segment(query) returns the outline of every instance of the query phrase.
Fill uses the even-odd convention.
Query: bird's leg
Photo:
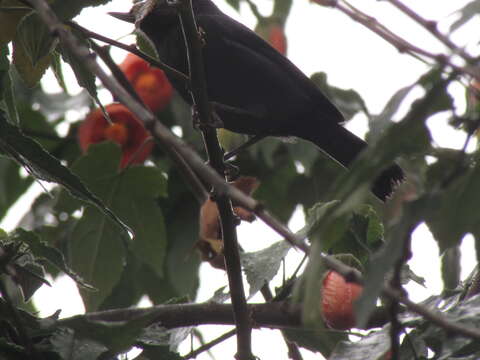
[[[210,110],[211,116],[208,123],[204,123],[206,122],[201,122],[200,119],[198,111],[196,106],[195,104],[191,107],[193,123],[193,127],[198,130],[202,130],[202,126],[208,126],[214,128],[223,128],[224,126],[223,122],[216,112],[213,105],[211,103],[211,112]]]

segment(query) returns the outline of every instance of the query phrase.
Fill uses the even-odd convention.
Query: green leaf
[[[0,109],[4,110],[8,116],[8,120],[13,124],[18,124],[19,120],[11,76],[10,69],[10,62],[8,56],[10,52],[8,46],[5,45],[3,46],[0,45]]]
[[[342,89],[329,85],[327,79],[327,74],[323,72],[312,74],[311,79],[324,94],[328,98],[337,106],[344,116],[347,121],[351,119],[356,114],[359,112],[364,112],[369,117],[369,112],[363,99],[357,92],[351,89],[347,90]]]
[[[68,92],[64,78],[62,66],[61,62],[61,58],[60,54],[56,51],[55,50],[52,54],[51,59],[51,68],[59,85],[65,93],[69,93]]]
[[[136,36],[136,43],[139,49],[146,54],[155,59],[159,60],[159,57],[157,52],[150,39],[146,37],[143,33],[139,32],[135,34]]]
[[[62,46],[58,48],[58,49],[64,61],[70,65],[74,73],[78,83],[80,87],[84,88],[96,102],[99,106],[103,107],[98,98],[97,91],[95,81],[96,79],[94,75],[85,64],[83,60],[76,57],[68,48]],[[78,40],[79,42],[88,48],[90,48],[88,43],[86,40],[79,37]]]
[[[65,328],[59,328],[49,339],[53,351],[63,360],[81,360],[98,359],[101,355],[107,351],[106,347],[93,340],[83,339],[77,337],[73,330]]]
[[[22,57],[21,62],[22,66],[27,67],[28,62],[32,68],[36,68],[39,64],[43,64],[45,67],[45,58],[49,58],[49,55],[56,46],[57,40],[52,36],[50,31],[41,18],[35,13],[33,13],[24,19],[19,25],[15,39],[16,45],[20,49]]]
[[[329,359],[332,352],[336,348],[337,344],[348,339],[348,336],[346,332],[332,330],[328,330],[326,327],[320,330],[316,329],[284,329],[283,332],[288,340],[302,347],[314,352],[320,352],[324,357]]]
[[[480,179],[480,167],[477,162],[474,167],[469,169],[453,180],[446,186],[437,185],[438,190],[431,200],[432,206],[431,210],[427,215],[427,223],[435,238],[442,252],[449,248],[459,245],[464,235],[470,232],[474,233],[478,223],[478,219],[475,215],[480,199],[480,195],[477,190],[478,182]],[[447,175],[451,174],[459,162],[453,163],[448,159],[440,159],[437,163],[431,167],[429,174],[430,184],[437,174],[443,170],[443,177],[437,178],[437,182],[445,181]]]
[[[387,127],[391,125],[393,116],[398,110],[400,106],[403,102],[405,98],[410,92],[413,89],[414,85],[410,85],[400,89],[391,97],[382,111],[379,115],[373,115],[369,120],[369,125],[370,131],[368,134],[367,141],[370,142],[376,141],[382,133]]]
[[[461,266],[460,260],[461,254],[459,247],[453,247],[445,250],[441,258],[441,272],[445,290],[452,290],[456,288],[460,284]]]
[[[24,6],[20,1],[14,0],[5,0],[1,2],[0,17],[0,46],[5,45],[13,39],[17,30],[18,25],[25,15],[29,14],[32,10]]]
[[[80,286],[90,290],[95,290],[92,286],[87,283],[71,269],[68,266],[65,261],[63,254],[56,249],[43,242],[35,233],[18,228],[17,228],[12,237],[14,241],[22,242],[28,246],[32,254],[37,258],[43,258],[61,270]]]
[[[276,275],[280,267],[282,261],[291,248],[291,244],[285,241],[281,241],[275,243],[268,247],[259,251],[249,253],[245,253],[241,255],[242,266],[247,278],[247,280],[250,286],[249,293],[249,299],[256,293]]]
[[[453,23],[450,25],[449,32],[451,33],[455,31],[469,21],[476,15],[480,14],[480,0],[474,0],[469,3],[464,7],[456,12],[460,14],[460,15],[458,19]]]
[[[142,263],[149,266],[158,276],[162,276],[166,244],[166,232],[162,212],[156,202],[156,198],[166,194],[166,178],[158,169],[150,167],[133,166],[118,173],[118,166],[120,155],[120,149],[116,144],[102,143],[90,147],[87,155],[81,158],[72,166],[72,170],[100,196],[106,204],[124,219],[134,231],[135,237],[132,243],[127,244]],[[120,279],[126,254],[125,243],[116,227],[99,216],[96,209],[89,207],[85,211],[74,230],[71,239],[70,256],[73,268],[87,280],[100,290],[95,293],[81,292],[87,309],[97,309],[110,293]]]
[[[235,10],[239,11],[240,7],[240,0],[226,0],[228,4],[234,8]]]
[[[92,319],[88,315],[79,315],[64,319],[58,321],[57,326],[62,327],[67,327],[75,331],[75,338],[92,340],[106,347],[111,354],[116,354],[126,351],[134,344],[141,339],[149,325],[153,323],[158,316],[165,309],[157,308],[150,308],[128,316],[128,320],[122,321],[111,320],[109,321],[99,321]],[[166,330],[156,326],[156,332],[166,333]]]
[[[390,350],[390,344],[389,325],[381,331],[376,331],[369,334],[358,341],[354,342],[348,341],[341,341],[330,356],[328,360],[342,360],[346,359],[353,360],[362,360],[366,359],[373,360],[382,360],[385,358],[385,354]]]
[[[18,41],[13,41],[13,63],[15,66],[15,68],[22,79],[28,87],[33,87],[38,84],[38,83],[44,74],[46,70],[50,65],[51,57],[49,53],[39,58],[36,58],[34,63],[33,61],[27,52],[22,43]]]
[[[98,197],[91,193],[85,185],[67,168],[42,148],[40,144],[22,133],[19,128],[8,123],[0,111],[0,149],[27,169],[32,175],[41,180],[58,183],[68,190],[72,195],[97,207],[106,215],[125,231],[129,231],[128,227],[109,209],[104,205]]]
[[[0,156],[0,219],[5,216],[9,209],[28,188],[32,184],[33,180],[31,177],[23,177],[20,175],[21,167],[14,161],[6,157]]]

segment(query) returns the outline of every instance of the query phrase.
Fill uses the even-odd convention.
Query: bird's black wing
[[[291,100],[298,102],[301,107],[303,103],[315,103],[323,112],[328,120],[338,123],[342,123],[344,118],[334,105],[325,97],[312,81],[289,60],[256,34],[242,24],[222,14],[220,15],[197,15],[198,24],[205,30],[207,46],[209,46],[209,38],[214,45],[219,43],[220,49],[213,49],[212,56],[217,56],[221,53],[227,52],[232,59],[245,59],[247,64],[255,64],[256,69],[255,73],[257,77],[262,78],[271,85],[271,91],[278,92],[282,89],[288,89]],[[208,59],[214,63],[213,59]]]

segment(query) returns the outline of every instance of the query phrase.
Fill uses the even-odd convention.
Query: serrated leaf
[[[95,206],[112,220],[126,232],[130,231],[128,227],[109,209],[104,205],[98,197],[91,193],[87,187],[67,168],[60,163],[60,161],[52,156],[42,148],[40,144],[22,133],[19,128],[8,123],[0,111],[0,149],[23,166],[34,176],[39,179],[60,184],[74,196]]]
[[[78,59],[68,48],[63,47],[59,47],[59,51],[64,61],[70,65],[75,75],[77,81],[80,87],[84,88],[100,107],[103,109],[103,105],[98,98],[96,85],[95,82],[96,80],[95,75],[91,72],[82,59]],[[88,48],[90,48],[88,42],[84,39],[78,38],[78,41]]]
[[[148,265],[158,276],[162,276],[166,244],[165,226],[162,213],[156,202],[156,197],[165,195],[166,187],[166,180],[159,170],[151,167],[134,166],[118,173],[120,150],[116,144],[102,143],[91,147],[87,155],[79,159],[71,168],[77,174],[118,214],[131,226],[136,235],[132,243],[128,245],[142,263]],[[108,296],[119,280],[124,266],[126,245],[117,228],[98,215],[96,209],[89,207],[85,211],[74,230],[70,242],[70,248],[72,267],[88,281],[100,290],[95,293],[81,292],[87,309],[97,309]]]
[[[50,31],[41,18],[34,12],[23,20],[18,27],[16,36],[15,37],[15,42],[20,45],[26,58],[28,59],[32,67],[36,67],[40,61],[45,61],[44,58],[48,57],[57,44],[58,40],[53,37]],[[21,62],[22,64],[27,61],[26,60]]]
[[[17,228],[13,235],[13,240],[25,243],[29,248],[32,254],[37,258],[43,258],[62,271],[78,284],[86,289],[93,290],[95,289],[87,283],[71,269],[68,266],[65,261],[63,254],[58,250],[41,241],[41,240],[35,233],[18,228]]]
[[[15,40],[13,44],[13,63],[15,66],[15,68],[22,79],[28,87],[34,87],[39,82],[46,70],[50,65],[51,57],[48,53],[40,58],[36,58],[34,63],[32,60],[30,55],[29,56],[22,43],[16,40]]]
[[[259,251],[241,254],[241,260],[242,266],[247,278],[250,287],[249,292],[249,299],[255,294],[276,275],[280,267],[282,261],[291,248],[291,244],[285,241],[281,241],[275,243],[268,247]]]

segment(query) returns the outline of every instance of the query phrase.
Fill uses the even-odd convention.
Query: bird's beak
[[[131,23],[135,23],[136,20],[134,15],[131,13],[113,12],[109,12],[108,14],[120,20]]]

